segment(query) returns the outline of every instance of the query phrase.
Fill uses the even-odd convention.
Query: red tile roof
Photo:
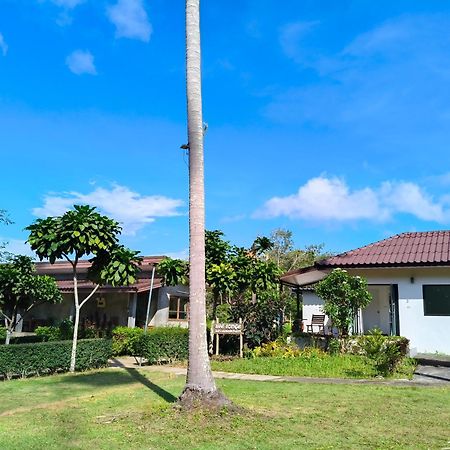
[[[101,293],[114,291],[115,292],[129,292],[133,293],[136,292],[138,293],[148,291],[150,290],[151,279],[147,278],[142,278],[144,279],[139,279],[134,283],[128,286],[113,287],[109,285],[106,285],[99,288],[97,292]],[[57,284],[60,289],[62,293],[74,293],[73,280],[57,280]],[[78,281],[78,286],[79,290],[83,291],[84,290],[91,291],[95,286],[91,281],[85,280]],[[162,286],[162,278],[155,278],[153,286],[154,289],[158,288]]]
[[[444,231],[416,232],[410,232],[402,233],[366,246],[337,255],[318,262],[315,266],[322,267],[355,267],[374,266],[378,267],[389,266],[445,265],[450,265],[450,230]]]
[[[72,273],[72,267],[69,262],[64,260],[62,261],[56,261],[53,265],[48,262],[37,262],[36,265],[37,272],[40,274],[46,274],[50,275],[55,274]],[[144,256],[140,266],[143,271],[151,265],[159,263],[166,256]],[[77,265],[77,269],[79,273],[86,273],[91,264],[89,260],[80,260]]]
[[[144,256],[140,266],[141,270],[135,283],[128,286],[114,287],[107,285],[100,287],[98,292],[142,292],[149,291],[151,280],[151,272],[153,265],[159,263],[165,256]],[[55,277],[58,285],[62,292],[71,294],[74,290],[72,276],[72,267],[68,261],[58,261],[53,264],[46,262],[40,262],[36,263],[37,273],[49,275]],[[95,287],[92,282],[86,279],[86,273],[91,264],[88,260],[82,260],[78,262],[77,271],[79,275],[78,286],[80,290],[91,290]],[[161,286],[162,279],[156,275],[154,282],[154,289]]]

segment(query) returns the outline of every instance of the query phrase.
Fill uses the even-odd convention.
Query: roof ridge
[[[415,231],[403,232],[336,255],[317,262],[317,266],[362,265],[397,264],[440,263],[450,263],[450,230],[433,230],[431,231]]]

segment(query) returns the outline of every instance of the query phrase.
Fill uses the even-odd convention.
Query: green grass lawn
[[[119,449],[128,448],[151,449],[274,449],[303,448],[338,449],[444,448],[450,439],[450,389],[435,387],[422,388],[369,385],[324,385],[293,383],[255,382],[236,380],[218,380],[220,387],[237,404],[245,409],[241,414],[219,413],[185,413],[173,409],[172,404],[184,385],[184,378],[141,370],[108,369],[89,373],[20,380],[0,383],[0,449]]]
[[[361,356],[349,355],[342,355],[332,356],[324,353],[323,357],[298,357],[292,358],[270,357],[247,358],[243,359],[238,358],[223,361],[217,360],[212,360],[212,366],[213,370],[229,372],[272,375],[318,377],[345,378],[371,378],[376,376],[376,373],[371,362]],[[394,378],[411,378],[415,368],[415,361],[406,358],[393,375]]]

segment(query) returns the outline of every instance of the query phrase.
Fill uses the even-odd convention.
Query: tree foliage
[[[340,336],[348,335],[350,328],[359,309],[367,306],[373,298],[367,288],[367,281],[363,278],[359,276],[351,276],[345,269],[336,268],[325,279],[318,283],[316,290],[316,294],[324,300],[323,312],[330,317],[333,325],[338,329]]]
[[[28,242],[41,260],[48,259],[51,264],[55,263],[57,259],[66,259],[72,266],[74,285],[75,318],[71,364],[71,370],[74,371],[80,309],[95,293],[99,286],[106,284],[117,286],[128,285],[135,282],[141,260],[136,251],[130,250],[119,244],[120,226],[116,221],[97,212],[95,207],[87,205],[75,205],[72,209],[60,216],[40,219],[26,228],[29,232]],[[88,279],[94,283],[94,288],[85,298],[80,300],[78,290],[78,276],[77,267],[79,262],[82,257],[90,257],[91,266],[88,271]]]
[[[30,310],[36,306],[43,303],[58,303],[62,301],[60,292],[54,278],[46,275],[37,275],[34,263],[29,257],[19,255],[13,257],[6,263],[0,265],[0,312],[6,323],[9,337],[17,325],[19,321],[23,319]]]
[[[216,318],[216,308],[221,305],[228,305],[225,315],[233,320],[243,319],[246,330],[247,342],[250,346],[258,345],[265,339],[272,338],[279,328],[277,323],[284,308],[284,300],[280,298],[279,285],[279,278],[281,271],[274,262],[266,259],[265,255],[272,247],[271,241],[265,237],[258,237],[250,248],[234,246],[224,239],[224,234],[221,230],[205,231],[206,253],[206,283],[212,299],[209,310],[211,319]],[[186,263],[178,260],[165,259],[158,266],[158,273],[163,276],[167,285],[175,285],[180,283],[187,271]],[[223,316],[223,307],[220,316]]]
[[[5,260],[9,257],[12,255],[8,252],[4,250],[8,242],[4,242],[0,241],[0,262]],[[4,224],[7,225],[13,223],[10,219],[6,210],[0,209],[0,224]]]
[[[157,270],[159,275],[163,277],[163,283],[168,286],[184,285],[187,284],[188,276],[188,264],[186,261],[179,259],[165,258],[160,262],[158,263]]]
[[[294,246],[293,235],[292,231],[282,228],[278,228],[273,231],[270,236],[270,241],[274,244],[268,253],[268,258],[272,261],[284,272],[289,272],[289,271],[313,265],[316,261],[332,255],[329,253],[324,252],[324,244],[316,244],[305,246],[304,249],[296,249]]]

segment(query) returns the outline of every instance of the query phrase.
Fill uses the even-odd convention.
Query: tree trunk
[[[230,403],[217,388],[211,371],[207,345],[206,314],[205,261],[205,224],[204,179],[203,131],[201,85],[200,21],[199,0],[186,0],[186,72],[189,156],[189,182],[190,196],[189,201],[190,263],[189,289],[190,301],[189,330],[189,356],[186,385],[179,399],[182,406],[187,407],[201,406],[206,407],[220,407]]]
[[[79,322],[80,312],[80,307],[78,293],[77,279],[76,268],[74,267],[73,279],[74,283],[74,288],[75,310],[75,318],[73,334],[72,348],[71,355],[70,368],[70,372],[75,372],[76,358],[77,343],[78,335]]]
[[[9,345],[10,343],[10,338],[12,334],[12,333],[9,328],[6,330],[6,334],[5,345]]]

